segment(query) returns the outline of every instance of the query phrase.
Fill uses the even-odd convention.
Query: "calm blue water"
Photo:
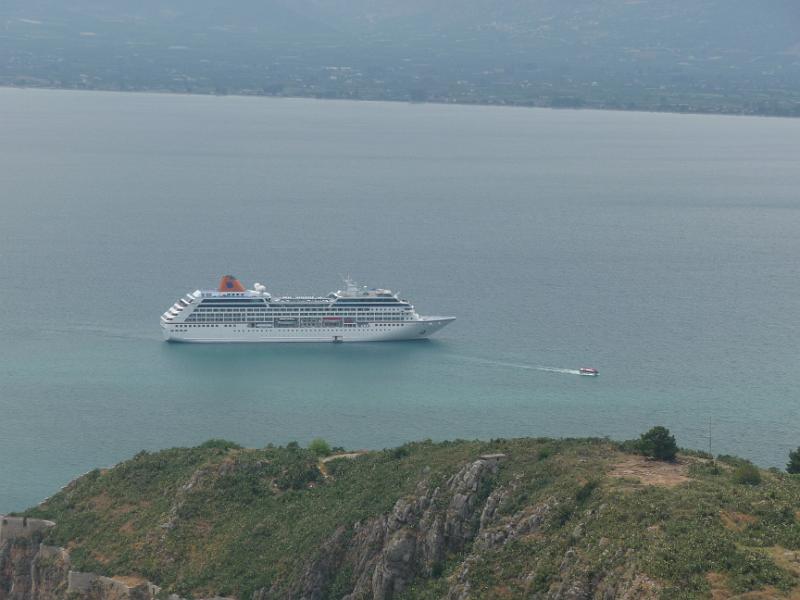
[[[737,453],[764,465],[784,465],[788,451],[800,443],[797,377],[800,290],[800,120],[315,101],[42,91],[3,89],[0,100],[0,511],[25,508],[90,468],[112,464],[142,449],[155,449],[224,437],[254,446],[320,437],[350,448],[393,446],[409,440],[537,435],[633,437],[655,423],[671,427],[681,445],[707,449],[709,419],[713,452]],[[421,313],[457,315],[460,319],[428,343],[337,345],[200,346],[163,344],[157,318],[180,294],[214,284],[227,271],[281,293],[326,293],[340,286],[339,274],[350,273],[364,283],[396,289],[414,301]],[[532,369],[536,366],[574,368],[584,365],[601,368],[597,379]]]

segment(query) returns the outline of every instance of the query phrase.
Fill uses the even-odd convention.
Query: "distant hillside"
[[[0,84],[99,89],[150,90],[454,102],[791,115],[800,115],[800,5],[794,0],[384,0],[74,0],[6,0],[0,4]]]
[[[625,446],[602,440],[519,439],[472,442],[415,443],[384,451],[335,455],[320,461],[311,451],[294,446],[248,450],[218,440],[195,448],[142,453],[112,469],[90,472],[23,517],[6,517],[0,530],[0,600],[129,599],[226,596],[241,599],[374,599],[623,598],[732,598],[797,598],[800,593],[800,478],[775,471],[760,471],[730,456],[713,461],[699,454],[681,454],[675,463],[649,461],[622,450]]]

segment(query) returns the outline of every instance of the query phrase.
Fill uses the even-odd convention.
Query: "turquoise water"
[[[392,446],[409,440],[537,435],[632,437],[655,423],[669,426],[684,446],[707,449],[710,421],[713,452],[741,454],[763,465],[784,465],[789,449],[799,445],[800,402],[796,383],[800,297],[800,120],[295,100],[19,90],[3,89],[0,100],[0,511],[25,508],[90,468],[110,465],[137,452],[223,437],[254,446],[321,437],[352,449]],[[157,318],[179,295],[214,284],[227,271],[279,293],[327,293],[341,286],[339,275],[349,273],[364,283],[398,289],[424,314],[454,314],[459,319],[429,342],[345,345],[192,346],[162,343]],[[534,367],[572,368],[598,366],[601,377],[587,378]]]

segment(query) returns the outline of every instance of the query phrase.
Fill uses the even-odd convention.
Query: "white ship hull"
[[[288,342],[363,342],[426,339],[455,319],[451,317],[421,317],[417,320],[408,322],[385,324],[376,323],[367,325],[328,327],[281,327],[251,326],[247,324],[216,324],[185,326],[162,323],[162,331],[166,340],[171,342],[200,343],[240,342],[247,343]]]
[[[253,290],[248,290],[232,275],[224,275],[217,290],[198,290],[179,299],[161,317],[161,327],[165,340],[173,342],[210,343],[319,342],[362,342],[425,339],[452,321],[454,317],[438,317],[420,316],[409,302],[386,289],[360,288],[348,279],[346,290],[333,292],[326,296],[295,296],[273,297],[263,285],[256,283]]]

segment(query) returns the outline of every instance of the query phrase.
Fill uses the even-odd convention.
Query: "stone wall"
[[[56,525],[51,521],[36,519],[32,519],[24,517],[0,516],[0,546],[3,542],[21,538],[28,538],[32,537],[34,533],[47,529]]]

